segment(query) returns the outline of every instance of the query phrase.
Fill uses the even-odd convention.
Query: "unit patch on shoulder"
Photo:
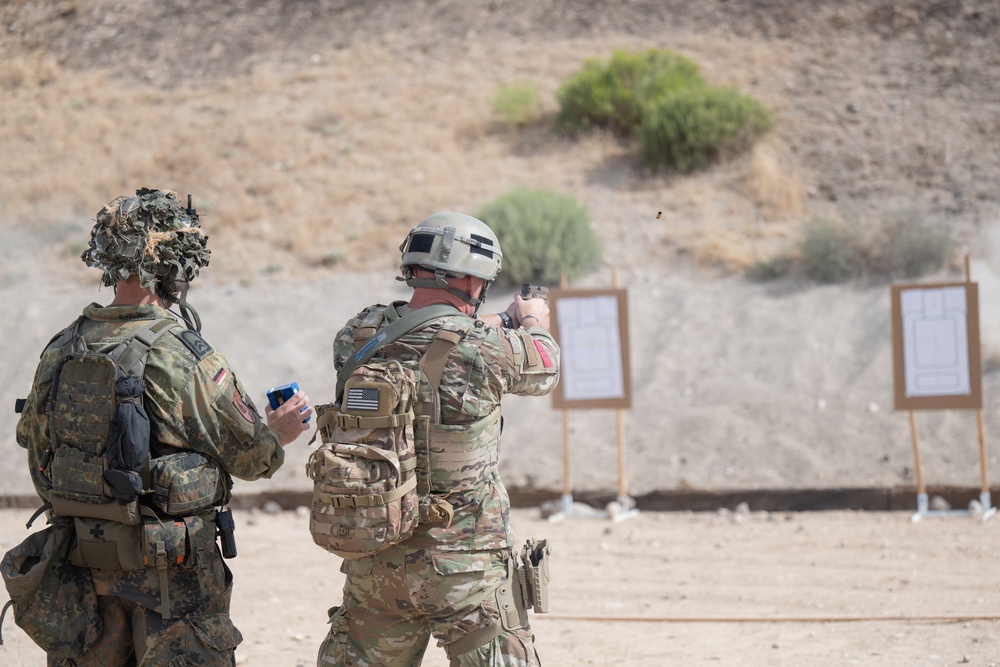
[[[213,350],[212,346],[203,339],[198,332],[190,329],[183,329],[182,331],[173,331],[178,338],[195,356],[198,361],[200,361],[209,355]]]
[[[237,389],[234,393],[233,404],[245,420],[253,424],[256,420],[241,396],[240,391]]]

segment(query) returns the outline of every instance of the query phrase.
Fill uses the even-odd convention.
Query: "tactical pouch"
[[[187,542],[187,527],[184,521],[146,519],[142,525],[142,561],[145,566],[159,568],[168,565],[184,565],[188,553]]]
[[[152,494],[151,501],[153,506],[165,513],[174,516],[183,516],[192,514],[213,506],[222,501],[226,491],[217,465],[202,455],[194,452],[179,452],[154,459],[151,471]]]
[[[142,562],[146,567],[155,568],[158,574],[160,589],[161,615],[165,619],[172,618],[169,581],[170,577],[169,573],[172,565],[182,565],[185,561],[187,550],[187,527],[184,521],[161,521],[154,519],[146,519],[142,525]]]
[[[89,571],[70,563],[66,558],[73,539],[73,523],[62,521],[32,535],[5,554],[0,565],[0,571],[14,607],[15,622],[35,643],[49,654],[50,658],[78,658],[88,651],[103,634],[103,621],[98,611],[96,590]]]
[[[107,461],[102,452],[97,454],[68,445],[60,445],[54,452],[50,470],[52,485],[52,493],[66,499],[97,504],[104,504],[111,500],[110,492],[106,494],[103,474],[107,467]]]
[[[139,523],[138,504],[136,500],[125,503],[114,498],[103,480],[103,474],[108,468],[107,459],[102,455],[95,455],[68,445],[61,445],[55,452],[49,469],[52,482],[50,498],[55,513],[60,516],[81,516],[119,522],[134,525]]]
[[[70,551],[69,558],[74,565],[90,568],[132,571],[143,569],[141,541],[142,525],[127,525],[111,521],[90,518],[74,517],[77,538],[75,547]]]

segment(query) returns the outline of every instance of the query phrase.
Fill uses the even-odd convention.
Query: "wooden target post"
[[[631,387],[628,334],[627,291],[618,288],[617,273],[612,274],[612,289],[570,290],[563,275],[559,289],[549,293],[552,332],[561,348],[561,378],[553,395],[553,406],[563,412],[563,452],[564,478],[560,511],[549,518],[553,521],[568,517],[609,518],[619,522],[638,514],[628,494],[625,451],[624,410],[631,407]],[[616,502],[609,504],[606,512],[573,501],[569,428],[569,409],[616,409],[616,424],[618,479]]]
[[[984,521],[997,512],[992,504],[987,471],[987,460],[982,410],[981,362],[979,344],[978,285],[970,281],[969,260],[965,258],[965,282],[917,284],[895,284],[891,286],[892,330],[895,410],[908,410],[917,487],[917,510],[911,519],[918,521],[924,517],[959,515],[977,515]],[[931,510],[929,506],[922,463],[915,410],[976,410],[980,467],[980,497],[964,510]]]

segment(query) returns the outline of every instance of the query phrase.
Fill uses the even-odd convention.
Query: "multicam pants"
[[[492,624],[499,618],[496,591],[507,579],[506,560],[512,556],[507,551],[443,552],[408,549],[399,544],[375,556],[345,561],[341,569],[346,575],[343,604],[331,611],[331,630],[319,649],[317,667],[407,667],[420,665],[431,634],[442,647]],[[530,629],[525,622],[524,627],[503,632],[484,645],[452,658],[452,667],[512,666],[531,667],[540,665]]]
[[[91,569],[98,595],[98,606],[104,625],[104,631],[97,643],[84,656],[71,660],[48,657],[48,667],[232,667],[235,663],[235,648],[243,638],[232,622],[229,613],[233,576],[215,547],[214,524],[206,521],[198,536],[192,535],[192,541],[201,544],[200,552],[184,564],[169,566],[168,587],[171,617],[165,620],[162,615],[159,572],[153,566],[135,572]]]

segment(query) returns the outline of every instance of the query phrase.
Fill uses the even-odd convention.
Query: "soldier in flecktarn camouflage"
[[[543,582],[528,584],[513,541],[508,496],[497,470],[501,425],[500,404],[503,394],[541,396],[553,391],[559,376],[559,348],[550,333],[547,300],[517,296],[504,312],[478,315],[479,306],[503,264],[498,238],[484,222],[464,214],[439,212],[415,226],[401,246],[403,279],[414,289],[410,301],[365,308],[340,331],[333,346],[335,368],[340,372],[400,319],[431,308],[443,313],[381,343],[371,360],[396,360],[416,374],[415,473],[420,519],[410,535],[374,554],[344,559],[341,569],[346,575],[342,604],[330,610],[331,630],[320,647],[318,666],[418,666],[432,635],[455,665],[539,665],[526,610],[533,604],[528,589]],[[351,516],[350,499],[330,508],[316,507],[314,494],[314,538],[319,544],[337,529],[318,534],[324,520]],[[536,591],[535,611],[547,611],[543,591]],[[548,549],[523,560],[538,562]],[[438,353],[428,352],[444,341]]]
[[[15,588],[19,575],[31,571],[32,559],[15,550],[4,559],[4,578],[12,595],[16,622],[48,653],[48,665],[181,667],[235,665],[235,648],[243,639],[229,615],[232,576],[222,557],[235,555],[231,514],[223,508],[230,498],[233,477],[250,480],[271,476],[284,462],[284,447],[307,429],[308,397],[301,391],[275,411],[266,406],[266,424],[225,357],[200,335],[200,318],[186,302],[187,286],[210,261],[207,241],[189,197],[185,208],[172,192],[142,188],[105,206],[97,215],[84,262],[103,271],[103,284],[116,290],[111,305],[92,304],[45,347],[17,427],[17,442],[27,450],[33,483],[48,512],[50,537],[64,535],[47,570],[60,578],[42,577],[42,585],[59,589],[59,597]],[[92,611],[90,624],[73,631],[82,611]],[[28,540],[20,549],[30,556]]]

